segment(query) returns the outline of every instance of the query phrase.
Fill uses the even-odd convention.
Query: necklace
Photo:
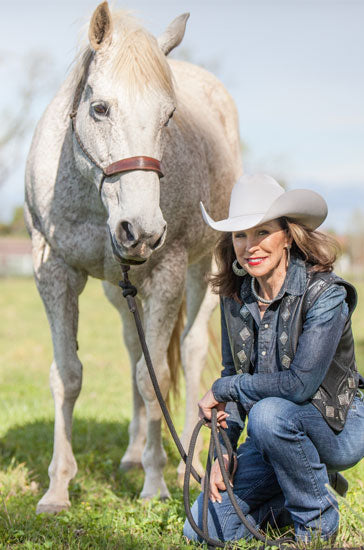
[[[255,290],[254,286],[255,284],[255,277],[252,277],[251,280],[251,291],[256,300],[264,304],[270,305],[275,300],[268,300],[263,298],[259,296]]]

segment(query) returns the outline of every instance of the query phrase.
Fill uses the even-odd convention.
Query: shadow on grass
[[[126,448],[128,439],[128,421],[117,422],[99,421],[92,419],[75,418],[73,428],[73,447],[78,466],[78,474],[70,485],[71,509],[55,516],[43,514],[35,516],[36,503],[48,487],[48,466],[51,458],[53,441],[53,420],[40,420],[25,425],[11,427],[0,442],[0,470],[4,471],[0,482],[0,543],[9,548],[27,547],[35,550],[46,548],[66,548],[85,549],[96,548],[115,549],[186,548],[181,536],[184,514],[180,489],[175,486],[177,461],[171,442],[165,441],[170,458],[166,473],[167,482],[172,490],[172,500],[166,503],[157,501],[142,503],[138,499],[144,480],[143,470],[120,471],[119,466],[120,459]]]
[[[80,491],[84,486],[89,485],[91,480],[97,483],[107,485],[117,497],[138,497],[143,485],[144,477],[143,469],[139,468],[125,472],[119,469],[120,460],[126,449],[128,442],[128,430],[129,420],[124,419],[120,422],[97,421],[96,419],[85,419],[75,417],[73,423],[73,450],[78,466],[78,473],[70,485],[70,495],[72,500],[82,498]],[[30,479],[36,481],[42,491],[49,487],[48,468],[52,456],[54,423],[50,420],[40,420],[33,423],[12,427],[0,441],[0,469],[5,471],[8,467],[23,463],[29,474]],[[168,458],[165,474],[169,485],[176,482],[176,469],[179,462],[179,454],[171,438],[166,436],[164,443]]]
[[[98,421],[94,419],[75,418],[73,424],[73,450],[78,466],[78,474],[70,487],[71,497],[77,497],[82,481],[92,479],[96,482],[108,484],[118,497],[126,495],[130,497],[137,496],[141,489],[143,474],[141,470],[135,470],[128,472],[122,472],[119,468],[120,460],[127,447],[128,437],[128,420],[117,422]],[[48,486],[48,467],[52,456],[53,442],[53,421],[45,420],[40,420],[33,423],[12,427],[0,441],[0,469],[5,470],[15,464],[24,464],[29,473],[31,479],[36,481],[43,490]]]

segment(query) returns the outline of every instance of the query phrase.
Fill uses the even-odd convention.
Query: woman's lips
[[[255,266],[260,264],[267,258],[265,257],[262,257],[258,258],[247,258],[246,260],[250,266]]]

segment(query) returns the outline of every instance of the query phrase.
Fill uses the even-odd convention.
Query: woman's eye
[[[235,235],[235,238],[245,238],[246,236],[246,234],[244,233],[239,233]]]
[[[165,127],[167,127],[170,121],[173,116],[176,109],[174,108],[172,112],[170,114],[167,120],[164,124]]]
[[[260,230],[259,233],[259,235],[267,235],[269,232],[266,230]]]
[[[108,115],[109,109],[109,105],[108,105],[105,103],[96,103],[92,105],[92,107],[93,111],[98,115],[104,116]]]

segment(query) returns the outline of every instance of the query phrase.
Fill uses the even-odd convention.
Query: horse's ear
[[[98,6],[95,10],[92,16],[89,29],[89,40],[92,48],[96,51],[102,47],[109,44],[111,42],[112,34],[112,22],[111,15],[109,10],[108,3],[105,1]]]
[[[185,33],[186,23],[190,15],[188,12],[179,16],[172,21],[162,35],[158,39],[158,43],[161,50],[167,55],[177,46],[181,43]]]

